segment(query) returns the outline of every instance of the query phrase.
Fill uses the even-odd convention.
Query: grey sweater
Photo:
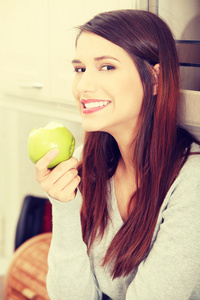
[[[200,155],[191,155],[180,172],[178,177],[172,185],[165,198],[161,208],[152,240],[152,247],[145,260],[126,277],[111,279],[109,268],[101,268],[101,262],[111,241],[123,223],[118,208],[114,190],[113,177],[110,181],[111,187],[111,194],[108,205],[112,222],[109,222],[102,240],[95,242],[88,258],[86,246],[82,239],[80,217],[81,195],[78,191],[75,199],[67,203],[62,203],[54,199],[50,198],[53,208],[53,235],[48,259],[49,267],[47,279],[47,288],[51,300],[101,300],[103,293],[115,300],[200,300]],[[200,151],[199,146],[193,144],[192,151]]]

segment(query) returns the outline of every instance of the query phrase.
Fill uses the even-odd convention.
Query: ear
[[[156,95],[158,90],[158,84],[159,76],[160,66],[161,65],[157,64],[155,65],[154,65],[152,70],[153,80],[154,85],[153,86],[153,95]]]

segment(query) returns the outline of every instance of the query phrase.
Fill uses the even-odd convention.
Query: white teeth
[[[86,108],[93,108],[105,106],[110,102],[106,101],[98,101],[100,102],[96,102],[86,103],[84,104]]]

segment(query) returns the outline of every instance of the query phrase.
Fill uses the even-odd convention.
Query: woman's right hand
[[[39,160],[36,165],[36,179],[40,184],[42,188],[49,196],[62,202],[66,202],[70,201],[74,198],[76,194],[76,190],[81,180],[76,169],[78,162],[76,158],[72,157],[66,161],[60,163],[52,170],[48,169],[48,166],[53,159],[58,155],[58,149],[53,149],[47,153],[44,157]]]

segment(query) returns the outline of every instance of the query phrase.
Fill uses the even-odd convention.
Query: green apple
[[[66,160],[70,158],[73,154],[75,146],[75,139],[71,132],[63,125],[59,123],[55,122],[49,122],[44,128],[34,129],[30,133],[28,141],[28,154],[32,162],[35,163],[43,157],[46,153],[52,149],[58,149],[59,153],[57,157],[49,164],[48,168],[51,169],[57,165],[61,162]]]

